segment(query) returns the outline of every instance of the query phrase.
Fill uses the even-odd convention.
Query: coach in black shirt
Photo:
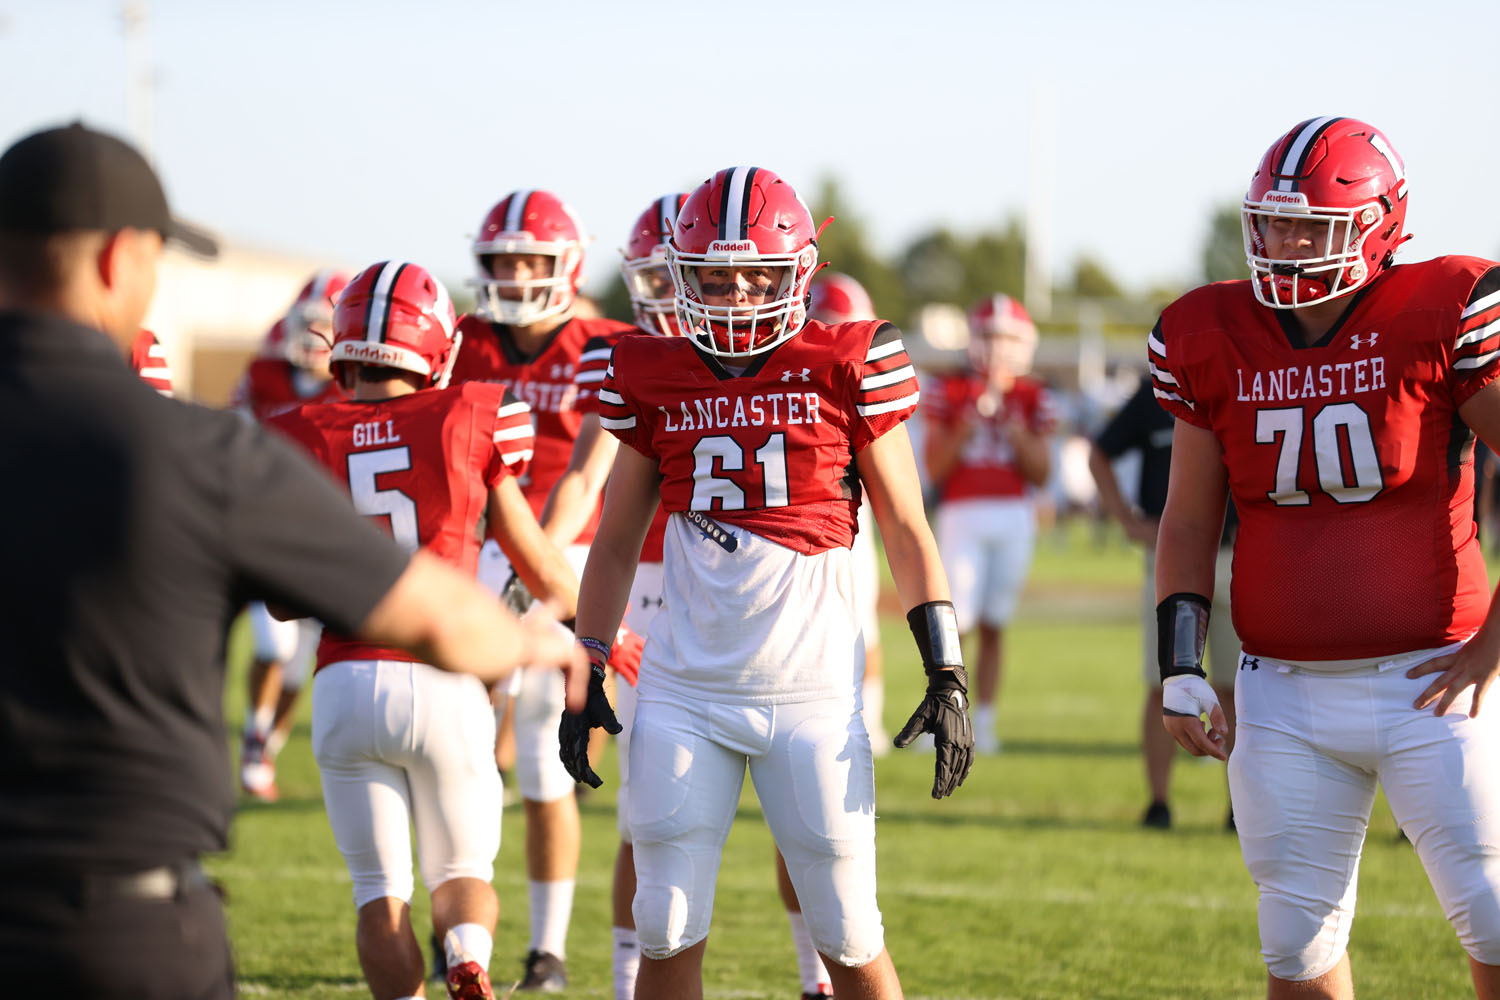
[[[1167,498],[1174,418],[1155,401],[1149,374],[1126,403],[1097,436],[1088,461],[1098,486],[1101,506],[1122,525],[1129,537],[1145,546],[1145,580],[1142,599],[1143,673],[1148,691],[1142,717],[1142,741],[1151,799],[1141,821],[1147,827],[1170,828],[1169,790],[1171,764],[1176,751],[1175,741],[1162,724],[1162,691],[1157,660],[1154,569],[1157,528]],[[1233,686],[1240,644],[1233,630],[1229,601],[1229,583],[1236,512],[1230,503],[1218,558],[1208,645],[1210,678],[1233,729]],[[1140,452],[1140,473],[1136,504],[1127,503],[1121,492],[1111,462],[1134,450]]]
[[[325,477],[290,448],[234,416],[165,399],[134,377],[122,356],[150,306],[163,239],[181,239],[199,252],[212,252],[212,241],[170,219],[159,182],[140,154],[118,140],[77,125],[29,135],[0,157],[0,567],[0,989],[12,996],[229,998],[234,990],[220,903],[196,865],[199,853],[225,849],[233,794],[222,710],[224,646],[228,625],[245,601],[255,598],[415,652],[429,663],[496,679],[524,661],[577,664],[571,643],[539,625],[521,626],[475,583],[431,556],[405,553],[354,511]],[[573,683],[570,703],[581,708],[582,686]]]

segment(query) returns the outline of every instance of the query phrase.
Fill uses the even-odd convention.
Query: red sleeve
[[[585,343],[575,370],[574,382],[577,390],[574,406],[579,413],[599,413],[598,395],[607,375],[611,351],[619,336],[604,337],[598,336],[591,338]]]
[[[492,487],[507,476],[519,478],[524,474],[533,454],[534,438],[530,407],[515,397],[507,387],[503,393],[496,410],[492,436],[494,444],[493,459],[486,471],[486,485]],[[483,383],[465,383],[469,385],[487,385]]]
[[[1500,266],[1491,266],[1475,282],[1461,315],[1450,361],[1449,384],[1456,405],[1461,405],[1486,385],[1500,377]]]
[[[851,446],[856,453],[910,417],[915,411],[919,397],[918,384],[898,328],[889,323],[882,323],[874,331],[859,372],[859,381],[855,396],[856,410],[859,419],[853,424]]]
[[[1168,308],[1148,336],[1148,362],[1155,396],[1159,404],[1174,416],[1201,428],[1212,429],[1208,415],[1198,411],[1187,375],[1185,361],[1175,349],[1177,341],[1166,334],[1173,306]]]
[[[637,363],[636,338],[626,338],[617,343],[607,367],[604,381],[598,393],[598,409],[602,428],[612,433],[621,441],[654,461],[660,460],[648,433],[649,424],[639,418],[633,400],[629,401],[619,392],[618,384],[630,381],[625,374]]]
[[[131,365],[136,374],[151,387],[163,395],[171,397],[173,393],[171,374],[164,349],[157,337],[150,330],[141,329],[132,344],[131,357]]]

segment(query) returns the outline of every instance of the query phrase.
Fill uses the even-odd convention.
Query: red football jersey
[[[276,415],[306,404],[317,404],[343,401],[347,397],[335,379],[321,380],[279,358],[257,358],[252,360],[240,382],[231,395],[230,406],[249,412],[258,421],[263,422]]]
[[[141,379],[164,396],[172,397],[173,393],[170,370],[164,349],[152,331],[145,329],[141,329],[132,343],[130,362],[132,368]]]
[[[581,422],[575,376],[584,345],[593,337],[616,337],[633,329],[630,325],[607,319],[572,318],[555,330],[534,354],[524,355],[517,346],[508,327],[467,314],[459,319],[458,329],[464,337],[452,373],[453,384],[470,380],[503,384],[531,407],[535,436],[535,455],[528,472],[521,480],[522,489],[538,518],[554,485],[566,470]],[[597,529],[598,506],[576,543],[588,544]]]
[[[583,346],[583,354],[578,357],[578,374],[572,378],[578,385],[578,409],[580,413],[599,413],[599,390],[604,384],[604,377],[609,374],[609,357],[620,337],[618,333],[606,337],[595,337]],[[641,563],[658,563],[662,561],[662,549],[666,542],[667,528],[667,508],[658,505],[650,527],[646,531],[646,540],[641,543]],[[652,336],[656,335],[637,327],[631,327],[629,332]]]
[[[978,426],[963,447],[953,468],[940,486],[939,502],[981,498],[1017,498],[1029,495],[1032,489],[1019,469],[1013,449],[1002,428],[1008,420],[1018,420],[1035,433],[1050,434],[1055,431],[1057,420],[1049,392],[1041,381],[1028,377],[1019,377],[990,416],[979,415]],[[945,375],[924,401],[923,412],[931,435],[941,435],[978,414],[977,405],[987,386],[983,378],[973,372]]]
[[[660,465],[662,506],[667,513],[697,510],[808,555],[852,544],[861,490],[853,455],[913,414],[918,398],[917,382],[896,326],[879,320],[828,326],[812,321],[796,336],[763,355],[737,377],[686,338],[633,335],[618,341],[600,399],[601,425]]]
[[[1304,347],[1285,313],[1258,305],[1246,281],[1217,283],[1192,291],[1166,309],[1149,340],[1155,395],[1173,415],[1214,432],[1223,448],[1231,494],[1240,519],[1233,564],[1232,604],[1235,627],[1247,652],[1291,660],[1328,660],[1376,657],[1443,645],[1473,634],[1485,616],[1490,598],[1473,519],[1473,435],[1458,417],[1457,408],[1500,372],[1500,266],[1465,256],[1392,267],[1355,296],[1340,323],[1316,344]]]
[[[529,409],[502,387],[473,383],[441,390],[428,390],[377,402],[344,402],[303,406],[270,418],[268,424],[305,448],[349,492],[357,510],[384,526],[398,543],[410,550],[422,547],[458,566],[469,576],[475,575],[480,541],[477,528],[486,509],[489,489],[506,476],[520,476],[531,456],[532,442]],[[318,650],[317,666],[350,659],[415,660],[410,654],[325,631]]]

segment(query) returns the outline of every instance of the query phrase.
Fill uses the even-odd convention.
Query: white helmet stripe
[[[1275,167],[1276,173],[1283,178],[1277,182],[1277,190],[1286,191],[1296,191],[1295,181],[1286,176],[1300,173],[1299,166],[1308,148],[1328,124],[1338,119],[1339,116],[1326,116],[1321,118],[1309,120],[1302,128],[1287,150],[1280,164]]]
[[[366,334],[365,341],[375,343],[384,342],[391,306],[391,292],[397,280],[407,264],[393,261],[383,264],[371,294],[369,310],[367,314]]]
[[[436,293],[434,304],[434,317],[445,332],[446,338],[451,341],[454,335],[454,330],[449,318],[452,311],[449,294],[443,282],[433,276],[432,281],[435,287]]]
[[[520,231],[524,220],[526,207],[533,192],[532,190],[522,190],[512,193],[507,211],[504,232],[511,233]]]
[[[1387,160],[1396,176],[1398,182],[1404,182],[1405,176],[1403,163],[1380,134],[1372,132],[1369,137],[1370,144]]]
[[[721,227],[721,237],[726,240],[736,240],[744,238],[747,223],[746,214],[749,185],[756,171],[754,167],[737,167],[732,169],[725,191]]]
[[[674,231],[680,197],[674,194],[664,196],[658,200],[658,208],[660,231],[669,236]]]

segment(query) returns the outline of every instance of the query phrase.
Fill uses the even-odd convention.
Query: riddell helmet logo
[[[717,240],[710,243],[708,249],[708,253],[757,253],[757,248],[753,241],[747,240],[739,240],[731,241]]]
[[[1305,207],[1308,203],[1305,194],[1298,192],[1290,192],[1268,191],[1261,198],[1262,203],[1289,205]]]

